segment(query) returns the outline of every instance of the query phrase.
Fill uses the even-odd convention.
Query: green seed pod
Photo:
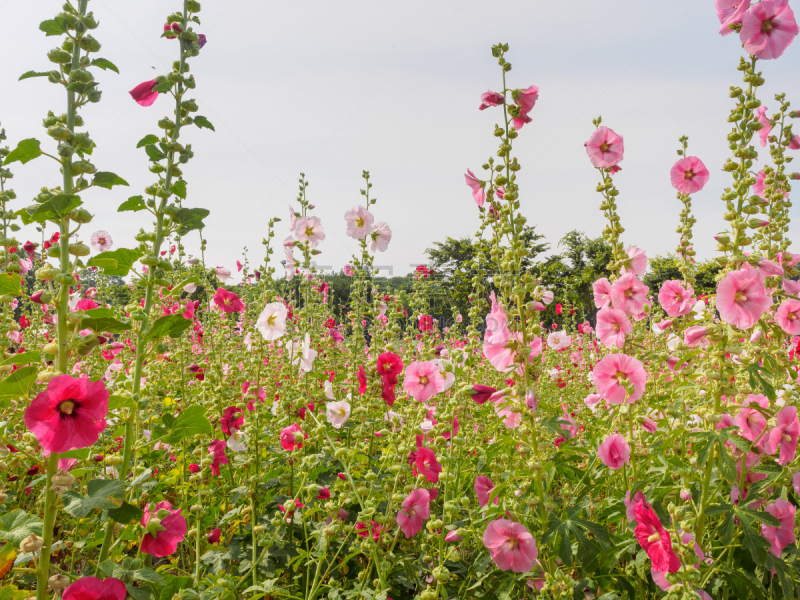
[[[90,102],[95,103],[99,102],[102,96],[102,91],[95,89],[91,89],[93,90],[88,91],[86,95],[87,98]]]
[[[76,283],[76,278],[70,274],[62,273],[58,273],[53,278],[57,283],[61,283],[63,285],[72,285]]]
[[[90,35],[88,35],[78,40],[79,46],[84,50],[88,52],[97,52],[100,50],[101,46],[100,42],[99,42]]]
[[[73,69],[70,74],[70,80],[82,83],[89,83],[94,81],[94,76],[89,72],[83,69]]]
[[[154,267],[158,265],[160,260],[159,257],[153,256],[145,256],[140,259],[141,263],[149,267]]]
[[[90,248],[82,243],[74,243],[69,245],[69,253],[74,256],[88,256],[90,253]]]
[[[47,53],[47,56],[50,61],[57,64],[65,64],[70,62],[72,58],[71,53],[65,50],[59,48],[55,48]],[[60,79],[60,72],[59,77]]]
[[[81,208],[78,208],[69,213],[68,217],[77,223],[84,224],[90,223],[93,219],[93,215],[86,210]]]
[[[92,174],[97,171],[96,167],[88,161],[77,161],[72,164],[73,173],[86,174]]]
[[[65,141],[69,139],[72,135],[69,129],[63,126],[59,125],[51,126],[47,130],[48,135],[59,141]]]
[[[57,258],[60,257],[60,246],[58,245],[53,245],[46,251],[48,256],[53,258]]]
[[[46,265],[36,270],[36,278],[42,281],[54,279],[55,276],[59,273],[58,269],[51,265]]]
[[[90,12],[82,18],[83,23],[87,29],[94,29],[98,27],[99,23],[94,16],[92,12]]]

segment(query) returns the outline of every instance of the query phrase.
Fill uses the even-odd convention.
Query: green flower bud
[[[100,42],[99,42],[90,35],[88,35],[78,40],[79,46],[84,50],[88,52],[97,52],[100,50],[101,46]]]
[[[50,61],[57,64],[65,64],[71,62],[72,58],[71,53],[65,50],[58,48],[56,48],[48,52],[47,56]],[[59,80],[60,78],[60,72],[59,74]]]
[[[59,141],[65,141],[69,139],[72,134],[71,134],[70,130],[63,126],[59,125],[54,125],[56,126],[49,127],[47,131],[48,135]]]
[[[74,243],[69,245],[69,253],[74,256],[87,256],[91,253],[89,247],[84,244],[80,243]]]
[[[91,163],[87,161],[77,161],[72,164],[72,169],[73,173],[82,174],[92,174],[96,172],[96,167]]]

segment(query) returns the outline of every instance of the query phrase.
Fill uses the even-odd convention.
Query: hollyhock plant
[[[775,314],[775,321],[781,328],[785,332],[790,335],[800,335],[800,320],[797,319],[800,317],[800,300],[790,298],[783,301]]]
[[[273,341],[282,337],[286,332],[286,321],[288,313],[286,306],[282,303],[278,302],[273,302],[267,304],[259,315],[256,321],[256,326],[265,341]]]
[[[740,329],[750,329],[756,323],[771,304],[771,300],[756,269],[741,269],[727,273],[717,286],[717,295],[716,306],[723,321]]]
[[[653,570],[672,573],[677,572],[682,564],[672,548],[671,536],[663,527],[658,517],[653,510],[643,502],[634,506],[634,517],[636,522],[635,533],[637,540],[650,558]]]
[[[625,342],[625,336],[633,331],[633,325],[622,310],[611,308],[603,308],[598,312],[596,329],[597,335],[603,345],[609,348],[615,347],[622,348]]]
[[[403,386],[403,390],[419,402],[428,402],[432,397],[444,390],[444,379],[441,374],[438,367],[435,363],[428,361],[415,361],[406,368]]]
[[[105,231],[98,231],[93,233],[90,239],[90,244],[93,249],[99,252],[105,252],[110,250],[113,246],[113,241],[110,235]]]
[[[485,189],[485,184],[481,181],[468,169],[465,175],[466,183],[472,190],[473,199],[479,207],[483,207],[486,198]]]
[[[709,172],[701,160],[694,156],[679,159],[673,166],[670,172],[671,184],[680,194],[691,194],[701,191],[709,180]]]
[[[595,366],[592,372],[592,379],[599,395],[610,404],[630,404],[642,397],[646,385],[647,374],[641,362],[637,358],[622,354],[609,354],[602,358]]]
[[[25,411],[24,418],[27,428],[32,432],[43,449],[49,453],[60,453],[91,446],[98,441],[99,435],[106,427],[105,419],[108,411],[109,392],[101,381],[93,382],[86,378],[76,379],[68,375],[59,375],[49,381],[46,390],[38,394]]]
[[[412,491],[402,503],[401,507],[397,514],[396,520],[400,528],[407,539],[415,536],[421,531],[425,520],[430,518],[430,497],[429,490],[418,488]]]
[[[538,97],[539,90],[537,86],[530,86],[530,87],[513,91],[512,96],[519,109],[518,115],[512,118],[511,123],[516,130],[520,130],[526,123],[530,123],[532,120],[529,114],[534,107]]]
[[[800,435],[800,422],[798,419],[797,407],[793,406],[784,406],[775,416],[777,424],[769,433],[767,438],[766,449],[767,453],[773,454],[780,448],[778,464],[785,465],[793,461],[796,454],[798,442],[798,435]]]
[[[312,216],[298,219],[293,230],[294,235],[298,241],[307,243],[310,248],[316,248],[321,242],[325,240],[325,234],[320,219]]]
[[[793,12],[789,5],[788,0],[763,0],[749,7],[743,18],[740,33],[740,39],[746,52],[764,60],[779,58],[793,41],[800,31]]]
[[[353,239],[364,239],[372,230],[374,220],[374,216],[365,206],[357,205],[346,212],[344,216],[347,226],[346,234]]]
[[[476,477],[474,485],[474,490],[478,498],[480,506],[483,507],[488,504],[491,496],[491,493],[495,486],[491,479],[483,474]],[[495,505],[499,504],[499,497],[495,496],[493,503]]]
[[[369,245],[370,249],[373,253],[378,252],[385,252],[392,238],[392,230],[386,222],[381,221],[377,223],[369,234]]]
[[[538,550],[535,539],[522,524],[502,518],[490,522],[483,533],[483,544],[489,552],[496,566],[502,571],[511,571],[519,573],[526,573],[532,570],[538,556]]]
[[[780,521],[780,526],[771,526],[763,523],[761,531],[763,536],[770,544],[770,553],[779,559],[785,547],[795,542],[796,538],[794,533],[796,508],[793,504],[778,497],[775,502],[766,506],[764,510]]]
[[[719,32],[721,36],[726,36],[733,32],[731,26],[741,24],[743,17],[750,5],[751,0],[716,0],[715,3],[717,12],[721,25]]]
[[[666,313],[671,317],[676,317],[688,314],[697,301],[694,297],[694,288],[688,283],[684,286],[683,282],[676,280],[669,280],[664,283],[659,291],[658,298],[659,302]]]
[[[62,600],[125,600],[128,593],[125,584],[117,578],[109,577],[102,579],[94,577],[81,577],[64,589],[62,595]]]
[[[141,552],[158,557],[164,557],[173,554],[177,549],[178,544],[184,540],[187,532],[187,522],[181,513],[183,509],[173,509],[171,504],[165,500],[157,504],[147,504],[140,522],[145,532],[141,544]]]
[[[613,434],[608,436],[600,445],[597,454],[601,461],[608,467],[615,470],[620,468],[630,460],[630,446],[621,434]]]
[[[486,108],[499,106],[505,103],[505,96],[501,93],[489,90],[481,95],[481,103],[478,110],[485,110]]]
[[[299,424],[296,423],[282,429],[280,435],[280,441],[282,449],[289,452],[302,448],[304,440],[308,438],[308,434],[304,432]]]
[[[155,79],[141,83],[129,92],[134,101],[141,106],[148,107],[155,103],[159,93],[154,89],[158,83]]]
[[[629,272],[623,275],[611,285],[610,292],[610,296],[613,307],[622,311],[629,315],[637,315],[643,311],[644,306],[649,288],[640,281],[634,274]]]
[[[586,150],[592,164],[596,168],[610,168],[619,164],[623,158],[624,150],[623,138],[607,127],[599,127],[592,135],[586,143]]]
[[[223,312],[227,314],[244,311],[244,305],[238,295],[223,288],[218,288],[213,298],[215,305]]]

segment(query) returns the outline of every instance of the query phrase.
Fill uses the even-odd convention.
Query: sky
[[[737,35],[721,38],[713,0],[566,0],[559,2],[536,0],[328,0],[322,1],[204,0],[198,32],[208,35],[208,44],[190,64],[198,84],[193,96],[217,132],[189,127],[180,140],[191,144],[196,157],[183,169],[189,192],[184,206],[208,208],[206,264],[234,268],[246,249],[252,266],[262,262],[268,219],[278,215],[276,246],[288,233],[288,206],[294,203],[301,171],[309,181],[308,196],[327,233],[317,265],[340,270],[359,244],[345,235],[344,211],[361,202],[362,170],[370,171],[376,221],[388,221],[394,235],[388,250],[375,259],[384,274],[402,275],[426,260],[425,251],[433,242],[475,233],[479,215],[463,176],[468,167],[480,176],[480,166],[497,151],[494,124],[502,119],[501,109],[477,111],[483,91],[501,88],[501,73],[490,47],[500,41],[510,44],[509,87],[539,86],[541,97],[516,142],[522,212],[557,253],[559,239],[574,228],[597,237],[605,224],[598,207],[597,178],[583,147],[598,116],[625,139],[623,171],[615,176],[624,243],[644,248],[650,257],[675,251],[680,204],[668,179],[681,135],[689,136],[689,153],[700,157],[712,172],[708,186],[694,197],[695,245],[699,258],[714,257],[713,235],[724,229],[722,192],[731,179],[720,169],[728,155],[729,86],[741,84],[737,66],[742,50]],[[83,206],[97,216],[83,231],[107,230],[118,248],[135,246],[134,235],[153,220],[148,213],[117,213],[117,206],[153,182],[145,153],[134,146],[174,107],[166,96],[147,109],[134,103],[127,92],[139,83],[167,73],[178,52],[176,42],[159,37],[167,15],[183,7],[179,0],[91,0],[89,6],[101,24],[93,33],[103,46],[98,55],[115,63],[121,72],[97,71],[103,100],[81,111],[97,147],[92,160],[99,170],[116,172],[131,186],[86,191]],[[45,149],[56,147],[40,125],[48,110],[65,112],[65,93],[45,79],[16,80],[27,70],[50,70],[46,54],[56,43],[38,30],[38,23],[60,12],[60,0],[0,0],[0,20],[8,25],[0,41],[0,121],[13,148],[19,140],[37,136]],[[773,95],[782,91],[800,107],[800,42],[795,42],[780,59],[759,62],[766,81],[760,96],[771,113],[778,108]],[[61,176],[52,160],[43,157],[24,165],[14,164],[15,209],[26,206],[41,187],[57,185]],[[196,231],[184,240],[190,254],[200,253]]]

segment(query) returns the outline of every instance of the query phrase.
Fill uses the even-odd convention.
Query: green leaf
[[[41,356],[38,351],[28,351],[22,353],[16,354],[0,363],[0,366],[15,364],[20,367],[26,365],[36,362],[40,362]]]
[[[29,596],[29,592],[25,590],[18,590],[15,585],[6,585],[1,587],[0,588],[0,600],[23,600]]]
[[[193,583],[193,578],[189,577],[175,576],[164,574],[164,578],[166,581],[157,600],[172,600],[173,596],[183,589],[191,587]]]
[[[153,90],[162,93],[167,93],[171,90],[172,86],[172,82],[166,80],[161,83],[153,87]]]
[[[763,565],[767,558],[770,545],[765,538],[761,535],[760,530],[757,533],[751,526],[752,521],[748,513],[753,511],[745,511],[738,509],[734,511],[739,518],[743,535],[742,548],[748,550],[756,564]]]
[[[19,161],[24,164],[42,155],[42,151],[40,148],[40,142],[33,138],[19,141],[17,146],[6,158],[3,164],[7,165],[16,161]]]
[[[178,443],[182,440],[198,434],[210,435],[213,431],[211,424],[205,413],[205,408],[197,405],[193,405],[181,411],[173,423],[168,427],[169,432],[164,439],[167,444],[174,445]]]
[[[83,497],[73,491],[65,491],[62,496],[64,503],[64,511],[76,518],[84,518],[96,510],[109,509],[114,508],[116,505],[105,497]]]
[[[78,195],[72,195],[60,194],[43,203],[30,206],[24,209],[28,215],[27,224],[31,222],[43,223],[47,221],[52,221],[57,222],[62,220],[74,209],[82,205],[82,201]],[[25,221],[25,217],[23,213],[23,221]]]
[[[160,161],[166,158],[166,154],[162,152],[153,144],[149,144],[145,146],[146,152],[151,161],[156,162]]]
[[[81,329],[90,329],[96,333],[102,333],[106,332],[112,334],[116,334],[123,333],[132,327],[129,323],[124,322],[112,317],[99,317],[95,318],[89,318],[81,321]]]
[[[87,263],[87,267],[93,266],[103,268],[105,275],[126,276],[131,269],[133,265],[141,255],[141,251],[124,248],[101,253],[95,256]]]
[[[40,77],[48,77],[50,72],[44,72],[28,71],[19,77],[18,81],[20,81],[31,78]]]
[[[7,513],[0,516],[0,539],[7,541],[17,546],[25,538],[33,534],[41,536],[42,532],[42,522],[36,515],[30,515],[19,509],[15,509]]]
[[[12,295],[16,296],[22,294],[21,285],[21,276],[18,274],[0,274],[0,295]]]
[[[205,225],[202,220],[210,214],[208,209],[194,208],[191,209],[183,208],[178,210],[172,218],[173,222],[179,225],[178,235],[185,235],[190,231],[198,229],[203,229]]]
[[[177,338],[192,324],[191,320],[185,318],[179,314],[175,314],[161,317],[155,321],[153,325],[144,338],[145,342],[150,340],[162,338],[166,336]]]
[[[82,95],[87,93],[97,87],[100,84],[97,82],[90,82],[86,83],[78,82],[71,82],[67,87],[67,91],[76,93]]]
[[[149,568],[144,568],[133,571],[133,580],[142,581],[146,583],[151,583],[162,586],[166,583],[163,577],[153,570]]]
[[[120,205],[117,212],[124,212],[128,211],[137,212],[145,209],[146,207],[144,200],[142,196],[135,196],[131,197]]]
[[[112,394],[109,398],[109,402],[108,406],[109,410],[113,410],[123,408],[136,408],[136,404],[132,397],[126,396],[116,395]]]
[[[108,60],[103,58],[97,58],[90,62],[91,66],[96,66],[104,70],[111,70],[119,74],[119,70],[115,64]]]
[[[186,199],[187,190],[186,187],[186,182],[183,180],[179,180],[172,186],[171,191],[176,195],[182,199]]]
[[[32,384],[36,381],[39,369],[39,367],[31,365],[16,370],[0,382],[0,407],[4,408],[10,406],[10,400],[18,400],[23,397],[27,396],[29,390]]]
[[[89,497],[111,497],[120,500],[124,500],[125,496],[125,487],[123,482],[115,479],[96,479],[88,482],[87,489]]]
[[[199,128],[208,128],[215,132],[213,124],[205,117],[200,115],[196,115],[193,119],[194,124]]]
[[[134,600],[150,600],[152,594],[151,590],[149,586],[136,587],[129,583],[125,585],[128,593]]]
[[[51,20],[47,20],[40,23],[39,28],[41,31],[46,33],[46,36],[57,36],[62,35],[67,32],[66,22],[63,17],[57,17]]]
[[[106,511],[106,515],[117,523],[126,524],[140,521],[143,515],[143,511],[141,509],[126,502],[123,502],[122,505],[117,508],[111,508]]]
[[[127,182],[116,174],[109,172],[97,172],[92,181],[92,185],[109,189],[116,185],[120,185],[129,186],[128,182]]]
[[[153,134],[147,134],[143,139],[138,142],[136,147],[137,149],[145,146],[154,144],[159,141],[159,137]]]

